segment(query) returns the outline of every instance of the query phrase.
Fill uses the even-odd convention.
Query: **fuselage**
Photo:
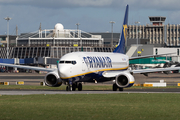
[[[80,82],[95,82],[93,81],[102,82],[114,79],[113,78],[109,79],[103,77],[102,74],[103,72],[108,71],[120,71],[127,70],[129,65],[129,59],[126,55],[118,53],[91,52],[73,52],[65,55],[59,60],[58,69],[60,74],[60,78],[65,81]]]

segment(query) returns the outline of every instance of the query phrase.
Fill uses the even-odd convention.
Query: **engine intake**
[[[49,73],[48,73],[45,77],[44,81],[47,86],[54,87],[58,87],[62,85],[62,81],[59,76],[57,72],[51,72]]]
[[[122,73],[116,76],[116,77],[115,81],[117,86],[121,88],[130,87],[134,84],[134,80],[135,81],[133,76],[129,73],[127,72],[123,72],[125,73]]]

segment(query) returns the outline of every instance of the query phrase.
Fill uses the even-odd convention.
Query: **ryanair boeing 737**
[[[63,84],[61,83],[67,84],[66,90],[70,91],[78,89],[80,92],[82,89],[82,82],[103,82],[115,80],[115,82],[113,85],[113,91],[116,91],[118,89],[123,92],[123,88],[132,87],[135,81],[133,74],[138,73],[147,73],[161,71],[177,70],[180,69],[180,67],[168,68],[144,69],[146,70],[128,70],[129,64],[129,60],[134,59],[136,59],[140,57],[136,57],[130,58],[125,54],[125,43],[127,31],[128,15],[128,6],[129,8],[128,4],[126,7],[123,25],[121,34],[122,33],[120,37],[119,44],[116,49],[112,53],[104,52],[75,52],[69,53],[60,58],[59,62],[57,65],[57,69],[52,69],[37,67],[24,66],[20,65],[15,65],[0,63],[1,66],[6,66],[20,68],[36,70],[41,71],[46,71],[48,72],[46,76],[45,77],[44,81],[47,86],[56,87],[60,86]],[[147,57],[151,57],[149,56],[141,56],[140,58]]]

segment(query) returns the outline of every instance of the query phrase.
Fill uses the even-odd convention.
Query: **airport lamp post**
[[[75,25],[77,25],[78,38],[80,38],[80,41],[81,51],[83,51],[82,42],[81,36],[79,34],[79,27],[80,23],[76,23]]]
[[[115,22],[114,21],[110,21],[111,25],[111,46],[113,49],[113,25]]]
[[[13,19],[9,17],[7,17],[3,19],[7,20],[7,60],[9,57],[9,20]]]
[[[137,21],[137,22],[134,23],[137,25],[136,38],[137,36],[137,57],[138,55],[138,24],[141,23]]]
[[[80,23],[79,23],[74,24],[78,26],[77,27],[78,36],[79,38],[79,27]]]

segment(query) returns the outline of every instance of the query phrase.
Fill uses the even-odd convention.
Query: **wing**
[[[174,54],[176,53],[168,53],[164,54],[152,55],[140,56],[134,57],[130,57],[129,60],[138,59],[144,58],[155,57],[165,55]]]
[[[0,63],[0,66],[4,66],[17,68],[30,69],[32,70],[43,71],[51,72],[57,70],[55,69],[48,68],[36,67],[28,66],[18,65],[10,64]]]
[[[158,72],[165,71],[178,70],[180,69],[180,67],[171,67],[167,68],[160,68],[148,69],[144,69],[134,70],[130,70],[128,71],[134,74],[139,73],[147,73]]]
[[[115,77],[122,72],[128,72],[133,74],[142,73],[150,73],[157,72],[166,71],[175,70],[179,70],[180,68],[180,67],[170,67],[168,68],[161,68],[149,69],[145,69],[133,70],[119,71],[107,71],[103,72],[102,76],[103,74],[103,76],[108,78],[113,77]]]

